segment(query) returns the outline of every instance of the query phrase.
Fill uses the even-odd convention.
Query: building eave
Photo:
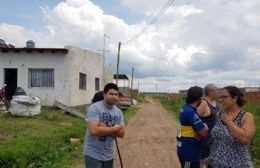
[[[68,53],[68,49],[64,48],[0,48],[0,52],[5,53],[9,53],[7,52],[13,53],[11,52],[17,53],[21,52],[34,53],[42,53],[49,52],[54,54],[55,53],[62,53],[66,54]]]

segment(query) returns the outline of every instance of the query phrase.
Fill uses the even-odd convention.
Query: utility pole
[[[134,68],[132,68],[132,75],[131,86],[131,90],[133,90],[133,84],[134,72]]]
[[[116,79],[116,83],[118,86],[118,80],[119,68],[120,54],[121,45],[121,41],[119,41],[118,47],[118,51],[117,64],[117,68]]]
[[[104,33],[103,46],[103,50],[99,50],[97,51],[102,51],[103,61],[103,70],[105,67],[105,53],[110,51],[111,50],[106,50],[106,38],[111,38],[105,34]]]

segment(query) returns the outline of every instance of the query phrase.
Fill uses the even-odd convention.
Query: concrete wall
[[[52,105],[55,100],[57,100],[66,105],[71,106],[76,106],[91,103],[92,98],[96,91],[95,88],[95,79],[96,77],[100,79],[100,90],[104,90],[103,89],[105,83],[113,82],[113,72],[108,69],[103,72],[103,59],[100,54],[95,52],[74,47],[68,46],[69,51],[67,54],[59,52],[53,53],[44,51],[42,54],[36,51],[29,53],[25,51],[22,51],[18,53],[10,51],[6,53],[0,52],[0,87],[2,87],[4,83],[4,68],[17,68],[18,72],[17,76],[18,76],[17,86],[24,88],[28,96],[36,96],[40,98],[42,102],[42,105]],[[29,68],[50,68],[54,69],[54,88],[28,88],[28,74]],[[79,90],[79,73],[83,73],[87,75],[86,90]]]
[[[17,86],[23,88],[29,96],[36,96],[40,98],[43,105],[52,105],[55,99],[59,100],[66,104],[70,102],[69,98],[70,92],[70,82],[69,78],[70,74],[69,66],[69,61],[64,53],[56,53],[46,52],[42,53],[36,52],[29,53],[24,51],[18,52],[20,53],[10,52],[4,53],[0,52],[0,86],[4,85],[4,68],[17,68]],[[54,88],[28,88],[28,68],[50,68],[54,69],[54,77],[55,75],[54,84]]]
[[[100,90],[102,90],[104,86],[103,83],[103,60],[102,56],[98,53],[91,51],[78,48],[69,46],[68,45],[67,49],[69,49],[68,57],[69,57],[71,73],[70,79],[71,83],[71,94],[70,98],[71,106],[74,106],[91,103],[92,98],[96,91],[95,90],[95,79],[96,77],[100,79]],[[80,90],[79,87],[79,74],[80,72],[85,74],[87,75],[87,79],[86,90]]]
[[[245,88],[240,88],[240,90],[244,95],[244,97],[247,102],[260,103],[260,87],[249,87]]]
[[[104,87],[107,83],[112,83],[113,81],[113,77],[114,73],[112,69],[113,68],[107,67],[104,69],[103,83]],[[102,87],[101,90],[103,89]]]
[[[131,79],[126,80],[128,79],[118,79],[118,87],[127,88],[125,87],[130,87],[130,83]],[[113,82],[116,83],[116,79],[114,79]]]

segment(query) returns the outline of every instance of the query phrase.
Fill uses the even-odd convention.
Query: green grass
[[[82,152],[82,145],[84,141],[84,137],[86,126],[85,121],[68,115],[62,115],[54,109],[50,108],[43,108],[42,113],[37,116],[27,118],[23,117],[14,117],[9,114],[0,114],[0,167],[3,168],[38,167],[68,167],[73,164],[82,157],[81,150]],[[80,138],[80,143],[75,145],[69,142],[70,138]],[[77,158],[75,159],[63,159],[65,158]]]
[[[131,107],[126,110],[121,111],[123,112],[125,125],[127,125],[130,118],[134,116],[136,113],[138,109],[137,107]]]
[[[260,104],[247,103],[244,109],[246,110],[244,111],[251,112],[254,116],[256,127],[256,134],[254,138],[253,139],[251,146],[252,157],[254,161],[255,165],[255,167],[260,167],[260,121]]]
[[[172,115],[176,120],[177,121],[178,121],[178,117],[182,107],[184,103],[183,99],[182,101],[181,99],[172,101],[173,100],[167,100],[166,98],[160,97],[162,98],[158,98],[163,106],[167,109],[167,111],[171,113]]]
[[[32,117],[15,117],[10,114],[6,114],[0,113],[0,168],[50,168],[67,168],[74,167],[80,164],[84,164],[82,151],[83,149],[84,137],[87,125],[85,121],[81,119],[68,115],[62,115],[57,109],[51,108],[42,108],[42,111],[40,115]],[[136,113],[137,109],[133,107],[123,111],[123,113],[125,120],[125,124]],[[69,140],[71,138],[76,138],[80,139],[80,143],[76,144],[71,144]]]
[[[145,95],[143,94],[139,94],[131,97],[136,100],[137,100],[138,103],[140,103],[144,102],[145,98]]]
[[[250,112],[254,115],[255,122],[256,126],[256,134],[252,141],[251,146],[251,154],[254,164],[256,168],[260,167],[260,122],[256,122],[259,121],[260,121],[260,104],[249,103],[248,102],[244,108],[245,111]],[[180,110],[185,101],[181,100],[167,100],[166,98],[160,97],[156,97],[156,99],[159,99],[161,103],[174,117],[176,119],[178,118]]]

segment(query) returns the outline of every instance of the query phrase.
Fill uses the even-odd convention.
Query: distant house
[[[179,94],[182,98],[186,98],[187,96],[187,94],[188,90],[179,90]]]
[[[116,83],[116,79],[118,79],[118,86],[120,90],[121,91],[125,93],[128,93],[130,88],[129,87],[129,79],[127,75],[123,74],[118,74],[118,78],[116,74],[114,74],[114,83]]]
[[[260,103],[260,87],[245,87],[243,88],[239,88],[242,93],[244,94],[244,98],[249,102],[253,102]]]
[[[0,87],[7,83],[6,92],[8,99],[11,99],[17,87],[22,87],[29,96],[36,96],[40,98],[43,105],[51,106],[55,100],[61,101],[60,102],[69,106],[76,106],[90,103],[92,98],[96,91],[102,90],[105,84],[109,82],[113,82],[113,74],[112,70],[103,67],[103,61],[102,57],[99,53],[91,51],[70,46],[63,48],[0,48]]]

